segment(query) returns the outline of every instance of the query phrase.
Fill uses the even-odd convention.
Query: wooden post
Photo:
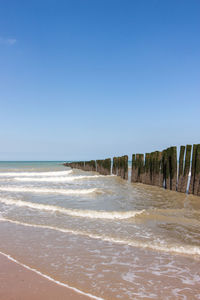
[[[113,161],[112,174],[116,175],[117,173],[117,161],[116,163],[117,158],[115,157],[114,156]]]
[[[190,164],[191,152],[192,146],[190,145],[186,145],[186,153],[185,157],[184,172],[182,181],[181,186],[181,192],[186,193],[187,187],[188,179],[190,168]]]
[[[194,186],[195,172],[196,156],[197,149],[197,145],[195,143],[193,146],[192,161],[191,173],[190,184],[189,189],[189,193],[192,194],[194,193]]]
[[[161,154],[161,160],[160,175],[160,187],[164,187],[164,151],[162,151]]]
[[[150,184],[150,155],[151,154],[147,153],[145,155],[145,161],[144,172],[145,174],[144,179],[144,183],[146,184]]]
[[[151,155],[151,185],[155,185],[156,179],[156,152],[152,152]]]
[[[167,148],[166,153],[166,189],[170,189],[170,165],[169,160],[170,152],[170,148]]]
[[[96,169],[98,170],[96,171],[103,175],[110,175],[111,173],[111,160],[109,157],[108,159],[102,160],[98,160],[96,161],[97,167]]]
[[[156,186],[160,186],[161,176],[161,159],[162,155],[161,152],[157,151],[155,153],[155,178],[154,183]]]
[[[136,182],[138,182],[139,178],[139,154],[136,154],[136,163],[135,167],[136,177]]]
[[[97,172],[101,174],[101,161],[99,160],[96,161],[97,167]]]
[[[104,172],[103,170],[104,175],[110,175],[111,173],[111,159],[109,158],[104,160],[103,161],[103,166]]]
[[[116,174],[118,177],[119,169],[119,157],[117,157],[115,158],[116,164]]]
[[[132,156],[132,165],[131,178],[131,182],[136,182],[136,156],[134,153]]]
[[[195,165],[194,180],[193,189],[193,193],[194,195],[198,195],[199,184],[200,178],[200,144],[198,144],[196,148]]]
[[[193,145],[192,163],[191,177],[190,182],[189,193],[191,194],[198,195],[199,189],[199,183],[200,177],[199,179],[200,173],[200,146],[199,144],[197,145]]]
[[[136,182],[142,182],[143,178],[144,170],[144,155],[142,154],[136,154]]]
[[[164,187],[165,189],[169,189],[170,187],[170,180],[169,163],[169,158],[168,160],[169,155],[168,154],[169,150],[168,149],[164,149],[166,150],[163,150],[162,155],[162,167],[161,172],[163,175],[163,181]]]
[[[144,154],[140,154],[139,157],[139,182],[141,182],[142,183],[144,179]]]
[[[149,166],[150,170],[149,173],[150,171],[149,183],[150,185],[154,185],[154,152],[152,152],[150,153],[150,157]]]
[[[126,154],[124,157],[124,179],[127,180],[128,180],[128,157]]]
[[[127,180],[128,178],[128,157],[129,156],[125,155],[121,157],[120,158],[120,174],[121,178]]]
[[[121,157],[118,157],[118,176],[122,177],[121,176],[122,172],[122,162]]]
[[[179,167],[178,178],[178,182],[177,191],[180,192],[181,192],[182,183],[183,179],[184,161],[185,150],[185,146],[181,146],[180,148],[179,161]]]
[[[120,170],[120,164],[119,157],[117,157],[117,176],[119,176]]]
[[[170,150],[170,189],[174,191],[176,191],[177,183],[177,148],[175,147],[171,147]]]
[[[120,159],[120,176],[123,180],[124,178],[124,156],[121,156]]]
[[[152,184],[155,185],[156,185],[157,173],[156,174],[157,162],[157,156],[156,152],[153,152],[153,180]]]
[[[162,187],[163,187],[163,178],[161,172],[161,170],[162,166],[161,168],[162,160],[162,152],[159,151],[159,186]]]

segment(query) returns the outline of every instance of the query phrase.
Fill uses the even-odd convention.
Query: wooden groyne
[[[112,173],[116,175],[121,177],[123,179],[128,180],[128,156],[126,155],[119,157],[114,157],[113,160],[113,166]]]
[[[131,173],[130,180],[133,183],[141,183],[149,185],[153,185],[174,191],[192,194],[200,196],[200,144],[192,145],[180,146],[179,159],[177,157],[177,147],[173,146],[163,150],[164,151],[156,151],[144,154],[133,154],[132,157]],[[112,174],[120,177],[125,180],[128,180],[128,155],[118,157],[110,158],[100,160],[82,161],[66,163],[63,165],[73,168],[80,169],[86,171],[95,171],[103,175],[110,175]]]

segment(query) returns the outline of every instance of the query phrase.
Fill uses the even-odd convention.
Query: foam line
[[[89,293],[84,292],[74,287],[68,285],[68,284],[60,282],[60,281],[54,279],[48,275],[45,274],[41,272],[34,268],[32,268],[22,263],[15,259],[10,255],[2,252],[0,250],[0,254],[4,256],[10,260],[21,266],[22,266],[27,269],[34,272],[35,273],[47,279],[52,282],[56,283],[58,285],[65,287],[74,291],[85,296],[87,296],[93,299],[99,300],[103,300],[105,299],[96,296]]]
[[[92,179],[102,177],[106,177],[102,175],[92,175],[84,176],[86,175],[81,175],[79,176],[68,176],[48,177],[35,178],[27,177],[16,177],[13,179],[18,181],[35,182],[69,182],[77,180],[86,179]]]
[[[0,191],[13,192],[17,192],[22,193],[20,192],[37,193],[48,193],[65,194],[67,195],[72,194],[77,194],[77,195],[94,193],[95,192],[99,190],[97,188],[83,189],[57,189],[39,188],[19,187],[7,186],[9,187],[1,187],[0,185]]]
[[[58,212],[66,214],[75,217],[81,217],[95,219],[127,219],[133,217],[134,217],[138,214],[140,214],[144,212],[142,211],[128,211],[124,212],[110,211],[112,212],[104,211],[85,210],[73,209],[68,209],[57,206],[52,205],[48,205],[30,202],[25,202],[27,201],[8,199],[0,198],[0,202],[5,204],[8,205],[14,205],[20,207],[27,207],[39,210],[43,210],[47,211]]]
[[[48,176],[60,176],[67,175],[73,172],[71,171],[73,170],[69,170],[65,171],[61,171],[47,172],[0,172],[0,177],[28,177],[35,176],[33,177]]]
[[[4,218],[0,218],[0,221],[12,223],[18,225],[29,227],[45,229],[57,231],[64,233],[68,233],[76,235],[85,236],[86,236],[93,239],[99,239],[106,242],[116,243],[119,244],[126,245],[139,248],[155,250],[155,251],[180,254],[185,255],[189,255],[200,256],[200,248],[196,246],[190,246],[184,245],[186,246],[170,245],[162,246],[151,243],[146,243],[141,241],[131,240],[125,240],[119,239],[109,236],[104,236],[97,234],[88,233],[86,232],[69,229],[55,227],[46,225],[42,225],[32,224],[16,221]]]

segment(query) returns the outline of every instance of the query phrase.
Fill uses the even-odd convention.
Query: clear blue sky
[[[0,0],[0,153],[0,160],[63,160],[103,158],[109,156],[161,150],[168,146],[200,142],[200,0],[187,0],[75,0]]]

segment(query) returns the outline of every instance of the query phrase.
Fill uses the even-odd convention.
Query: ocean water
[[[56,282],[76,289],[82,293],[88,294],[95,299],[200,299],[200,197],[169,191],[156,187],[139,184],[133,184],[114,176],[103,176],[93,172],[85,172],[64,167],[61,162],[0,162],[0,252]]]

